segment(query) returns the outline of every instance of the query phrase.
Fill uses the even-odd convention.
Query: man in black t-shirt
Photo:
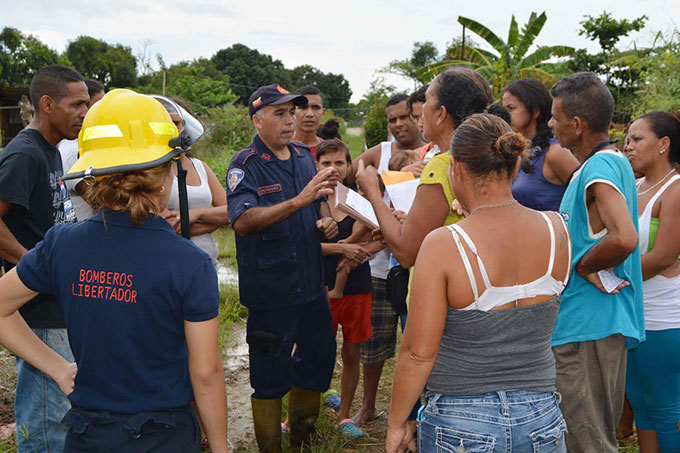
[[[77,72],[67,67],[54,65],[42,69],[33,77],[30,88],[30,95],[35,111],[35,118],[7,146],[0,157],[0,255],[5,272],[9,272],[25,252],[41,241],[49,228],[55,224],[75,221],[75,214],[61,177],[63,173],[60,154],[55,146],[63,139],[73,139],[77,137],[88,108],[89,96],[83,77]],[[21,359],[17,359],[17,383],[15,406],[18,451],[44,452],[63,451],[66,428],[60,421],[70,407],[70,403],[54,381]],[[66,334],[64,317],[56,300],[41,293],[19,311],[28,324],[45,343],[69,361],[73,361]]]

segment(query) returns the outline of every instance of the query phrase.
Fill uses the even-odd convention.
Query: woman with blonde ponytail
[[[416,260],[407,326],[399,352],[385,449],[390,453],[416,449],[414,436],[406,422],[410,409],[424,388],[427,402],[419,415],[418,452],[423,453],[441,451],[566,451],[563,440],[566,427],[555,391],[555,366],[550,344],[562,292],[570,271],[570,239],[561,217],[554,212],[542,213],[522,206],[512,197],[511,184],[529,142],[500,118],[487,114],[476,114],[464,121],[457,129],[451,141],[449,177],[455,197],[469,214],[464,221],[434,231],[426,237]]]

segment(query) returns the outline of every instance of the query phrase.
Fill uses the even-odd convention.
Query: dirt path
[[[250,447],[254,441],[250,399],[252,392],[249,380],[249,371],[248,348],[245,341],[246,333],[245,323],[236,323],[231,326],[230,339],[225,348],[225,360],[223,365],[227,387],[229,412],[228,416],[229,430],[229,439],[234,448]]]

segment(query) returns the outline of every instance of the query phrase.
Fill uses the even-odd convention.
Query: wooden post
[[[463,26],[462,39],[461,52],[460,59],[463,60],[464,60],[465,52],[465,30],[466,28],[464,24]]]
[[[166,72],[167,71],[163,70],[162,79],[162,95],[165,96],[166,94]]]

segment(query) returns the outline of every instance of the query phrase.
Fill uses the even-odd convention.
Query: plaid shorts
[[[395,356],[397,329],[397,325],[399,317],[388,300],[386,293],[386,280],[372,277],[373,292],[372,313],[371,318],[373,337],[361,344],[361,351],[360,360],[363,365],[377,365]]]

